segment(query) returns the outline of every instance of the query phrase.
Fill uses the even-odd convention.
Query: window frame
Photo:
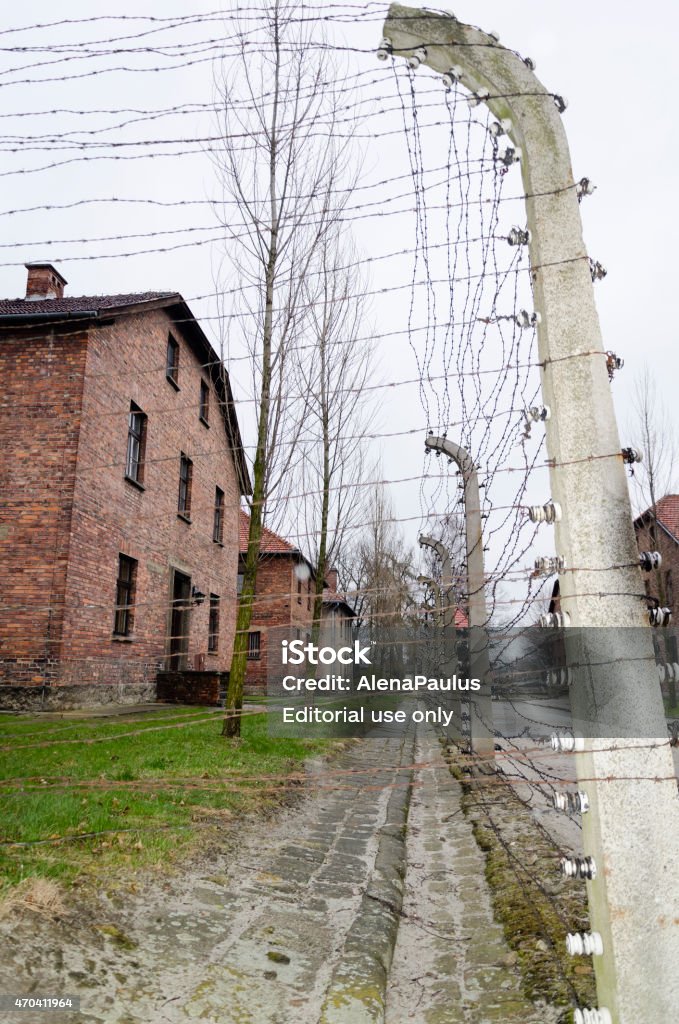
[[[248,631],[248,639],[247,660],[250,661],[261,660],[261,630]]]
[[[225,493],[217,484],[215,487],[215,497],[213,523],[213,543],[223,546],[224,527]]]
[[[200,383],[199,420],[207,427],[209,427],[210,386],[208,382],[201,376]]]
[[[133,634],[138,564],[138,560],[119,552],[118,561],[118,569],[116,581],[116,599],[114,615],[113,636],[119,638],[131,639]],[[128,569],[127,577],[124,574],[123,569]]]
[[[180,452],[180,459],[179,489],[178,496],[178,516],[188,522],[191,522],[191,502],[192,480],[193,462],[184,452]]]
[[[146,439],[147,435],[147,416],[135,402],[131,401],[128,416],[127,446],[124,478],[140,489],[144,489]],[[138,428],[135,427],[135,421],[138,421]],[[133,453],[136,445],[136,454]]]
[[[208,654],[217,654],[219,650],[220,614],[220,596],[216,594],[210,593],[209,598],[208,639]]]
[[[166,352],[166,378],[169,382],[176,390],[180,389],[178,377],[179,367],[180,346],[178,341],[172,333],[168,332]],[[172,363],[170,360],[170,354],[172,350],[173,356]]]

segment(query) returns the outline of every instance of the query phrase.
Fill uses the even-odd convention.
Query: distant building
[[[3,445],[0,540],[3,562],[3,599],[0,614],[0,707],[46,707],[154,699],[157,672],[167,668],[229,670],[235,626],[240,497],[250,486],[227,372],[180,294],[167,292],[64,298],[65,278],[50,264],[29,264],[26,298],[0,301],[0,371],[2,375]]]
[[[295,546],[271,530],[264,528],[261,543],[254,604],[248,639],[248,658],[245,691],[252,694],[266,691],[268,671],[273,667],[278,671],[280,655],[279,644],[282,639],[300,639],[306,642],[312,639],[313,609],[316,573],[313,565]],[[322,642],[330,646],[350,640],[354,613],[344,596],[337,591],[337,572],[330,570],[323,594],[322,629]],[[249,517],[245,512],[241,512],[239,589],[242,584],[249,530]],[[270,645],[276,645],[275,651],[270,652]]]
[[[654,510],[650,508],[643,512],[634,522],[639,551],[649,551],[656,550],[662,555],[662,563],[659,570],[644,574],[644,582],[647,595],[659,601],[662,605],[670,608],[673,614],[673,625],[679,625],[677,617],[679,611],[675,586],[679,580],[679,495],[666,495],[657,502]]]
[[[655,509],[649,508],[633,521],[639,551],[658,551],[663,559],[659,568],[643,575],[644,588],[650,604],[655,602],[664,607],[669,607],[672,612],[672,629],[652,630],[656,656],[660,662],[679,662],[679,650],[677,642],[677,629],[679,625],[679,607],[675,590],[675,582],[679,577],[679,495],[666,495],[657,502]],[[554,584],[549,608],[550,612],[561,612],[560,586],[558,578]],[[560,654],[554,656],[555,665],[565,664],[565,646],[562,638],[555,642],[560,645]]]
[[[671,629],[652,630],[657,659],[661,663],[669,662],[674,663],[679,662],[679,645],[676,637],[679,627],[679,602],[676,590],[679,579],[679,495],[666,495],[657,502],[654,511],[651,507],[641,514],[634,523],[639,551],[658,551],[662,557],[662,563],[658,570],[643,574],[645,590],[648,597],[661,606],[670,608],[672,615]],[[676,686],[671,686],[672,693],[676,693]]]
[[[338,591],[338,574],[336,569],[331,569],[326,575],[326,587],[323,592],[322,625],[322,644],[335,647],[344,646],[352,641],[355,613],[348,601],[346,595]]]

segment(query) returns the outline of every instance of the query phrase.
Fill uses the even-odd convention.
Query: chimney
[[[338,583],[338,572],[335,568],[331,568],[326,574],[326,579],[328,590],[332,593],[337,593]]]
[[[67,283],[66,279],[49,263],[33,262],[25,264],[28,271],[26,293],[26,300],[30,301],[62,298],[64,293],[64,287]]]

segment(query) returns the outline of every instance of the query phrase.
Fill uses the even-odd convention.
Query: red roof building
[[[248,663],[246,679],[246,693],[265,692],[269,670],[278,670],[280,641],[293,639],[312,640],[313,606],[316,574],[313,566],[298,548],[273,531],[263,528],[254,604],[248,640]],[[337,592],[337,573],[331,569],[324,592],[322,620],[324,643],[344,642],[350,633],[354,614],[343,595]],[[241,510],[240,521],[240,562],[239,589],[242,583],[242,575],[247,549],[249,526],[249,516]],[[275,645],[277,659],[272,662],[269,655]]]
[[[0,707],[61,707],[154,699],[158,671],[200,668],[225,673],[230,664],[235,626],[240,500],[250,487],[228,373],[180,294],[168,291],[104,296],[64,297],[65,278],[50,263],[30,264],[25,298],[0,301],[0,357],[4,454],[1,483],[0,540],[4,569],[3,600],[0,612]]]
[[[679,577],[679,495],[673,494],[662,497],[656,504],[655,509],[647,508],[634,522],[640,552],[656,550],[662,555],[662,563],[659,569],[643,574],[645,589],[648,596],[662,606],[670,608],[673,614],[673,626],[679,625],[679,603],[677,599],[676,588]],[[677,661],[677,657],[671,659]]]

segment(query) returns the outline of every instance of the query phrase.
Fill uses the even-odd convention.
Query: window
[[[217,653],[219,644],[220,597],[214,594],[210,594],[209,617],[208,644],[208,653]]]
[[[200,395],[199,418],[205,425],[209,425],[208,415],[209,411],[209,386],[205,380],[201,379],[200,386]]]
[[[256,660],[260,659],[261,649],[261,633],[258,631],[248,632],[248,643],[247,660]]]
[[[311,580],[308,581],[307,588],[307,611],[311,611]]]
[[[146,437],[146,416],[135,403],[131,401],[128,422],[128,436],[126,466],[125,475],[128,480],[139,485],[143,485],[144,469],[144,461]]]
[[[665,574],[665,598],[667,606],[672,607],[674,600],[673,587],[672,570],[668,569]]]
[[[133,610],[136,585],[137,561],[120,553],[119,558],[114,626],[113,632],[115,636],[129,637],[131,633],[133,624]]]
[[[244,573],[237,573],[237,595],[239,596],[242,594],[244,582]]]
[[[171,333],[169,333],[167,342],[166,365],[166,378],[178,389],[179,350],[179,345],[177,341]]]
[[[297,603],[300,604],[302,603],[302,583],[300,579],[297,579]]]
[[[224,493],[219,487],[215,487],[215,494],[214,516],[213,529],[213,541],[219,544],[223,544],[224,512]]]
[[[192,468],[192,461],[183,453],[181,453],[180,460],[180,478],[179,483],[178,514],[190,520],[191,500]]]

